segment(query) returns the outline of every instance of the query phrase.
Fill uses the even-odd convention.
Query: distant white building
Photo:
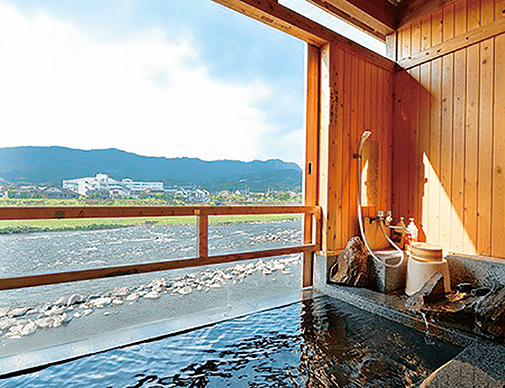
[[[129,189],[129,190],[141,192],[146,191],[162,191],[164,190],[164,186],[163,182],[150,182],[134,181],[128,178],[122,180],[122,182],[123,186]]]
[[[130,179],[124,179],[120,182],[111,178],[105,174],[96,174],[96,177],[87,177],[68,180],[63,180],[62,185],[64,189],[68,189],[81,195],[88,195],[94,192],[108,192],[113,196],[125,196],[129,190],[138,192],[149,191],[163,191],[163,182],[147,182],[133,181]]]

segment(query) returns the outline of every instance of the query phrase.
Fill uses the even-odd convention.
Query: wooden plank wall
[[[390,210],[392,205],[391,194],[392,172],[392,108],[393,75],[391,67],[387,69],[372,61],[340,46],[330,45],[322,50],[321,78],[322,82],[320,157],[320,204],[323,208],[324,222],[323,250],[334,251],[344,248],[350,238],[359,234],[357,214],[358,192],[357,160],[352,157],[356,154],[361,135],[365,129],[371,130],[372,134],[367,144],[374,140],[378,145],[378,167],[379,173],[377,206],[365,208],[365,214],[376,214],[376,210]],[[325,111],[326,107],[330,108],[329,116]]]
[[[505,95],[505,34],[501,34],[455,51],[396,74],[394,81],[394,131],[393,210],[395,216],[416,217],[427,241],[443,245],[448,251],[505,258]],[[428,48],[447,42],[504,16],[505,1],[473,0],[460,0],[400,29],[398,33],[398,56],[402,58]]]
[[[456,1],[449,1],[449,5],[444,8],[435,11],[419,19],[400,27],[397,32],[398,39],[397,50],[398,60],[401,60],[420,52],[427,50],[453,38],[492,24],[492,23],[505,17],[505,0],[458,0]]]

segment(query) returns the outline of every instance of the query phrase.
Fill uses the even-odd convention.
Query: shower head
[[[361,158],[362,156],[362,151],[365,143],[370,136],[371,136],[372,132],[368,130],[365,130],[362,135],[361,138],[359,145],[358,152],[358,158]]]

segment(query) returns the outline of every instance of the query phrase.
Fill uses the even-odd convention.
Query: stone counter
[[[505,344],[452,328],[447,325],[428,323],[429,334],[465,348],[459,355],[441,367],[422,383],[423,387],[498,387],[503,388],[505,384]],[[427,332],[426,322],[420,314],[416,314],[406,309],[404,304],[407,297],[402,293],[385,294],[361,288],[333,285],[327,283],[327,270],[332,264],[331,260],[327,261],[326,257],[319,255],[315,258],[314,267],[314,291],[334,297],[355,306],[417,330]],[[482,271],[477,264],[477,271]],[[487,285],[484,281],[482,285]]]

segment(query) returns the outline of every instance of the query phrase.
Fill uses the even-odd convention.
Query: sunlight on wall
[[[432,165],[426,153],[423,153],[423,161],[426,181],[425,181],[422,206],[422,227],[425,234],[427,242],[441,245],[448,251],[469,254],[476,254],[476,240],[477,236],[470,236],[465,228],[464,221],[452,204],[450,196],[443,187],[439,177]]]

